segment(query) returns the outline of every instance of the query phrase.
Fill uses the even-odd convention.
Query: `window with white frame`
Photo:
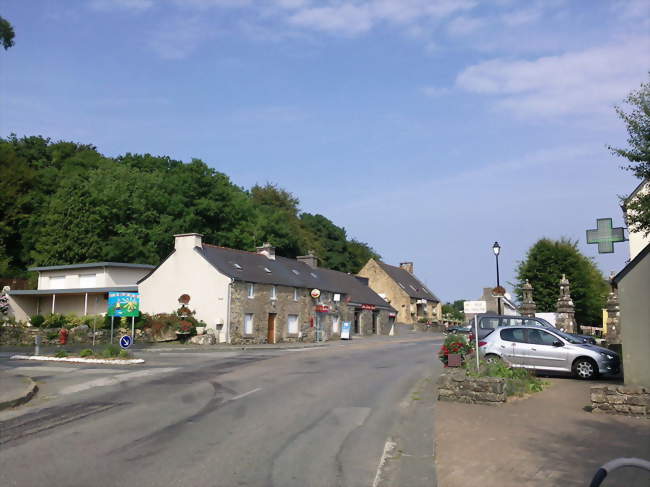
[[[294,301],[298,301],[299,297],[299,293],[298,288],[294,288],[293,291],[293,299]]]
[[[79,283],[81,288],[96,287],[96,274],[82,274],[81,276],[80,274],[80,279]]]
[[[245,314],[244,317],[244,334],[247,335],[252,335],[253,333],[253,314]]]
[[[254,296],[254,284],[252,283],[248,283],[248,298],[253,298]]]
[[[270,299],[272,300],[276,300],[277,298],[277,288],[274,284],[271,288],[271,295]]]
[[[289,334],[298,334],[298,315],[288,315],[288,326],[287,330]]]

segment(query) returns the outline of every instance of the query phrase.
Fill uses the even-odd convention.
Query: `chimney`
[[[275,247],[272,246],[269,242],[265,242],[262,246],[256,247],[257,251],[258,254],[263,255],[269,259],[271,260],[275,260]]]
[[[405,270],[409,272],[411,274],[413,274],[413,262],[403,262],[399,264],[399,266],[400,268]]]
[[[188,233],[184,234],[178,234],[174,235],[175,239],[175,250],[179,251],[182,250],[192,250],[196,247],[202,248],[202,235],[197,233]]]
[[[318,266],[318,259],[313,253],[313,251],[309,251],[308,255],[302,256],[297,256],[296,259],[298,261],[304,263],[313,268],[319,267]]]

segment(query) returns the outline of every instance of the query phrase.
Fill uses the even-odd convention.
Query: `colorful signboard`
[[[139,316],[140,313],[139,308],[139,293],[127,292],[109,292],[108,301],[108,308],[107,313],[109,316],[122,317],[132,317]]]
[[[374,310],[376,309],[375,305],[364,304],[363,303],[361,307],[363,311],[364,310]]]
[[[316,305],[315,307],[315,311],[318,312],[325,313],[329,312],[329,306],[327,305]]]
[[[320,297],[321,293],[322,292],[318,289],[313,289],[310,293],[311,297],[315,299],[319,297]]]

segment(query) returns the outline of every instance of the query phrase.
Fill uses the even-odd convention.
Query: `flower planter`
[[[460,367],[462,364],[463,360],[463,356],[460,354],[447,354],[447,362],[446,366],[449,367]]]

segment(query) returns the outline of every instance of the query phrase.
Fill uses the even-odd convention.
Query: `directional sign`
[[[486,301],[464,301],[464,313],[468,314],[472,314],[485,313],[486,311]]]
[[[624,228],[620,227],[613,228],[612,219],[610,218],[604,218],[600,219],[597,219],[597,229],[590,229],[586,231],[587,244],[598,244],[598,253],[614,253],[614,242],[625,242]]]
[[[120,347],[124,349],[128,349],[131,345],[132,344],[132,340],[131,336],[127,335],[123,335],[120,339],[119,341]]]

